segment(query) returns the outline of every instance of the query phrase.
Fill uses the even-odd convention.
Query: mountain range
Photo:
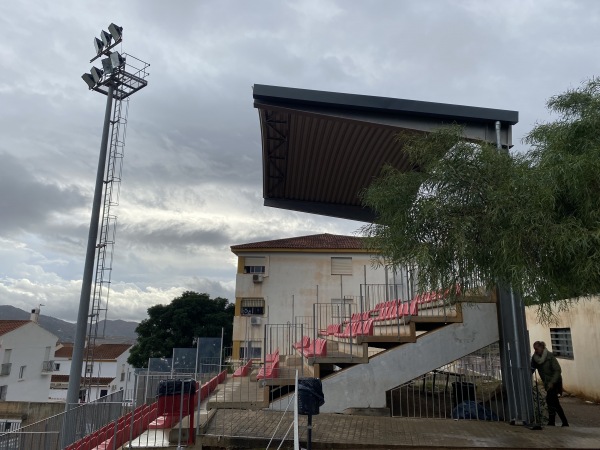
[[[96,342],[105,341],[113,342],[117,341],[125,343],[133,342],[137,337],[134,329],[138,326],[138,322],[133,322],[121,320],[101,320],[98,329],[99,338]],[[76,328],[76,324],[72,323],[50,316],[40,315],[38,324],[48,331],[56,335],[61,342],[74,342]],[[26,320],[30,319],[30,313],[21,309],[8,305],[0,305],[0,320]],[[104,330],[104,336],[100,335]]]

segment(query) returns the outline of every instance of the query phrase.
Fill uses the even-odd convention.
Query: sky
[[[167,304],[187,289],[234,300],[236,261],[230,245],[318,233],[355,234],[361,223],[263,207],[260,132],[257,111],[253,108],[252,85],[263,84],[457,104],[519,111],[520,121],[513,129],[514,152],[527,150],[521,140],[536,123],[552,120],[545,108],[546,100],[600,73],[600,2],[593,0],[293,0],[186,0],[172,1],[144,0],[85,2],[77,0],[0,2],[0,145],[0,303],[28,310],[43,303],[42,314],[76,321],[106,97],[89,90],[80,77],[91,68],[94,38],[112,22],[124,27],[122,51],[150,63],[148,87],[131,96],[119,204],[110,211],[118,216],[108,319],[143,320],[150,305]]]

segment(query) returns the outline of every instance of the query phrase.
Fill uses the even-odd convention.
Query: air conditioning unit
[[[253,274],[253,282],[256,283],[262,283],[263,281],[263,275],[261,274]]]
[[[262,321],[260,317],[256,317],[255,316],[251,317],[251,325],[256,326],[260,326]]]

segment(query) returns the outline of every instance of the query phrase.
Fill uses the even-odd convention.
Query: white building
[[[95,346],[92,351],[86,347],[84,354],[84,363],[87,358],[88,352],[90,352],[90,360],[93,359],[93,364],[85,364],[82,368],[82,386],[80,398],[86,401],[92,401],[120,390],[124,390],[126,399],[133,388],[133,369],[127,362],[131,344],[115,344],[102,344]],[[57,348],[54,354],[54,365],[55,371],[52,376],[50,388],[50,399],[54,401],[65,401],[67,392],[73,349],[73,345],[67,345]],[[84,379],[86,375],[91,384],[89,389],[85,387]]]
[[[531,343],[539,340],[545,342],[549,350],[553,352],[561,365],[564,389],[570,393],[599,402],[600,399],[600,302],[597,298],[587,301],[583,300],[572,304],[567,311],[561,311],[555,310],[556,320],[550,324],[540,324],[535,307],[529,307],[526,312],[528,329]]]
[[[29,320],[0,320],[0,386],[0,401],[43,402],[48,401],[48,396],[54,365],[52,358],[57,343],[58,337],[44,329],[36,323],[37,313]]]
[[[235,245],[230,248],[238,257],[238,267],[236,279],[236,303],[233,333],[233,358],[238,359],[246,357],[258,358],[262,356],[263,325],[293,323],[294,318],[313,316],[313,303],[346,303],[356,305],[359,300],[361,284],[385,284],[385,269],[372,267],[373,255],[363,247],[363,239],[358,237],[327,234],[313,235]]]

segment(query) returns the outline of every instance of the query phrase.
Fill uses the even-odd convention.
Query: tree
[[[135,330],[138,336],[136,344],[131,349],[128,363],[136,367],[147,367],[149,358],[172,357],[172,348],[185,348],[192,347],[192,341],[194,337],[220,337],[224,327],[224,346],[231,345],[234,311],[235,306],[226,299],[218,297],[212,300],[208,294],[188,291],[176,298],[168,305],[156,305],[148,308],[148,318],[142,321]]]
[[[521,153],[498,150],[493,145],[465,140],[460,126],[450,126],[429,134],[403,133],[397,137],[416,170],[404,174],[389,166],[384,168],[381,175],[362,195],[364,204],[376,211],[377,221],[362,228],[371,247],[380,251],[391,264],[419,267],[419,289],[476,284],[491,288],[501,281],[519,291],[527,305],[538,305],[540,314],[548,318],[552,302],[563,301],[559,304],[565,307],[572,300],[597,294],[600,290],[600,131],[600,79],[591,79],[578,88],[551,98],[547,104],[548,110],[559,115],[555,121],[536,125],[524,140],[531,148]]]

